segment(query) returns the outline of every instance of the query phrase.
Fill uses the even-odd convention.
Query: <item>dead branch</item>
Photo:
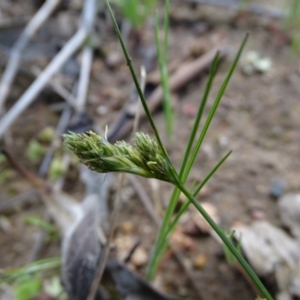
[[[254,3],[250,3],[242,7],[240,1],[225,0],[188,0],[189,3],[201,4],[214,6],[229,9],[235,11],[243,11],[255,14],[260,15],[266,16],[278,19],[282,19],[286,16],[285,12],[279,9],[269,7],[265,5]]]
[[[27,45],[29,41],[36,32],[40,27],[49,17],[58,4],[59,4],[60,0],[47,0],[44,4],[34,16],[25,28],[21,35],[16,42],[11,51],[11,54],[9,60],[2,77],[0,85],[0,115],[4,114],[3,113],[3,107],[8,95],[13,81],[16,74],[21,57],[22,51]]]
[[[91,67],[93,56],[93,50],[91,46],[90,45],[86,45],[83,50],[82,52],[81,65],[81,69],[78,87],[78,92],[76,104],[76,110],[81,113],[84,111],[87,95],[90,76]]]
[[[31,189],[31,190],[25,192],[15,197],[4,201],[0,203],[0,213],[6,212],[8,210],[12,209],[12,208],[31,200],[34,198],[35,199],[37,195],[37,191],[35,189]]]
[[[0,139],[20,114],[34,101],[36,96],[38,95],[48,82],[51,77],[59,70],[70,56],[75,53],[85,40],[90,33],[92,29],[96,12],[96,0],[86,0],[83,12],[83,19],[80,27],[73,37],[70,39],[62,49],[53,59],[41,74],[31,85],[19,99],[15,105],[11,108],[3,118],[0,123]]]
[[[75,109],[76,109],[76,100],[74,96],[64,87],[60,84],[56,82],[52,79],[49,79],[48,84],[54,91],[66,101],[69,105]],[[35,77],[36,77],[40,76],[41,72],[38,67],[33,67],[31,70]]]

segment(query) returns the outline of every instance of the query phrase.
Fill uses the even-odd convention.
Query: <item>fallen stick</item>
[[[81,69],[78,87],[78,91],[76,104],[76,108],[77,112],[81,113],[84,112],[85,105],[87,96],[89,82],[90,78],[90,74],[93,56],[93,50],[91,46],[90,45],[86,45],[83,50],[82,52],[81,65]]]
[[[53,154],[56,149],[57,140],[60,139],[60,135],[64,132],[66,128],[69,123],[71,116],[71,110],[70,106],[66,106],[64,110],[59,121],[56,129],[55,136],[47,153],[40,167],[39,171],[39,175],[42,176],[46,175],[53,156]],[[39,253],[42,249],[45,234],[43,230],[40,230],[36,239],[31,257],[32,261],[36,259]],[[52,86],[58,93],[63,92],[65,100],[69,103],[70,98],[75,109],[79,106],[76,106],[77,102],[79,102],[79,97],[77,97],[77,101],[73,96],[66,91],[59,85],[54,85],[50,80],[50,86]],[[55,183],[52,189],[58,193],[62,188],[64,181],[64,176],[61,176]],[[85,72],[83,80],[81,75],[80,79],[82,81],[84,81],[84,85],[79,86],[78,91],[78,95],[83,88],[87,92],[87,87],[89,80],[85,78],[89,78],[89,68],[86,76]],[[62,160],[62,164],[65,170],[69,167],[70,157],[69,153],[64,153]],[[46,210],[44,218],[47,221],[50,217],[49,212]],[[83,104],[85,101],[86,93],[81,93],[83,98]],[[87,68],[82,63],[82,69]]]
[[[4,114],[3,113],[3,108],[11,87],[14,78],[16,74],[21,57],[22,51],[27,45],[32,36],[33,36],[40,27],[49,17],[58,4],[59,4],[60,0],[47,0],[34,16],[25,28],[21,35],[16,42],[12,48],[9,60],[2,77],[0,85],[0,115]]]
[[[0,203],[0,213],[3,213],[17,206],[25,203],[37,198],[37,192],[35,189],[31,189],[31,190],[25,192],[15,197],[4,201]]]
[[[19,99],[15,105],[8,111],[2,119],[0,123],[0,138],[4,135],[9,128],[22,112],[24,110],[33,102],[35,98],[48,83],[49,79],[60,69],[69,57],[75,53],[85,40],[90,33],[92,29],[92,27],[96,13],[96,0],[86,0],[83,13],[83,19],[80,27],[73,37],[70,39],[62,49],[53,59],[41,74],[31,85]]]
[[[76,109],[76,98],[64,87],[59,83],[52,79],[49,79],[48,84],[52,89],[68,103],[72,108]],[[36,78],[41,74],[41,72],[38,68],[34,67],[31,70],[31,71]]]
[[[214,6],[229,9],[236,11],[243,11],[255,14],[260,15],[266,16],[278,19],[282,19],[286,16],[285,12],[279,9],[269,7],[265,5],[254,3],[248,3],[244,6],[243,7],[241,1],[235,2],[237,1],[227,0],[228,1],[220,0],[190,0],[186,1],[186,0],[183,2],[187,2],[195,4],[201,4]],[[179,0],[175,1],[179,3]]]

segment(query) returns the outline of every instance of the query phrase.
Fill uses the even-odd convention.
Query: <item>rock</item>
[[[252,209],[251,214],[252,218],[258,220],[266,219],[265,218],[265,211],[264,213],[263,209],[256,207]]]
[[[241,234],[241,242],[242,248],[246,255],[246,256],[253,267],[258,274],[263,276],[274,272],[276,264],[283,263],[287,263],[293,266],[299,259],[299,253],[297,243],[291,238],[281,229],[274,226],[266,221],[255,221],[249,226],[244,225],[236,226],[235,228],[237,235]]]
[[[176,228],[176,229],[172,235],[171,240],[172,246],[176,247],[175,248],[184,250],[191,251],[195,250],[196,246],[196,245],[193,239],[187,236],[178,228]]]
[[[10,221],[7,217],[3,216],[0,216],[0,228],[3,232],[8,233],[13,229],[12,225]]]
[[[242,249],[250,264],[258,276],[270,276],[275,275],[278,289],[278,296],[286,295],[290,296],[289,299],[292,299],[292,295],[296,296],[300,296],[300,260],[299,245],[297,241],[286,234],[286,232],[279,228],[274,226],[266,221],[255,221],[250,225],[240,225],[235,227],[237,234],[241,236],[241,243]]]
[[[103,116],[107,114],[108,113],[108,109],[107,106],[103,105],[101,105],[97,107],[96,110],[96,111],[99,116]]]
[[[117,236],[117,237],[114,241],[117,251],[117,256],[120,261],[123,261],[127,256],[130,250],[132,249],[136,242],[136,238],[134,236],[130,235],[119,235],[121,236]]]
[[[183,105],[183,111],[184,115],[188,116],[189,117],[195,117],[197,114],[198,108],[194,104],[188,103]]]
[[[121,53],[115,51],[111,51],[106,57],[105,61],[106,65],[110,68],[114,68],[121,64],[123,60],[123,55],[121,55]]]
[[[134,224],[130,221],[127,221],[123,222],[120,226],[120,230],[123,232],[121,233],[128,234],[132,233],[134,228]]]
[[[269,192],[270,197],[277,199],[283,195],[285,185],[282,179],[276,179],[272,181],[271,186]]]
[[[285,195],[280,199],[278,203],[279,209],[279,214],[282,224],[290,230],[293,236],[297,238],[298,241],[300,241],[300,194],[294,194],[290,193]]]
[[[246,52],[244,59],[245,62],[249,64],[255,64],[260,58],[260,56],[258,52],[256,51],[251,50],[251,51]]]
[[[193,207],[192,214],[192,219],[193,221],[202,233],[207,234],[212,230],[210,226],[197,209]],[[212,205],[213,204],[206,202],[201,203],[201,204],[206,211],[213,219],[218,225],[220,221],[216,207]]]
[[[272,66],[272,62],[270,58],[263,58],[259,60],[254,64],[256,65],[254,65],[257,71],[263,73],[267,73],[271,70]]]
[[[242,70],[245,75],[252,75],[256,73],[268,73],[271,71],[272,65],[272,61],[270,58],[266,57],[261,57],[261,55],[256,51],[248,51],[244,57],[243,62]]]

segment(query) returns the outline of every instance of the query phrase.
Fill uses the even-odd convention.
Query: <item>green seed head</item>
[[[158,145],[157,142],[148,135],[143,133],[136,133],[136,147],[129,144],[124,141],[119,141],[114,144],[111,144],[105,139],[91,131],[84,134],[80,134],[72,133],[63,135],[65,145],[77,156],[79,157],[80,161],[93,170],[101,173],[114,172],[121,172],[130,173],[149,178],[155,178],[169,182],[173,182],[171,173],[167,162],[163,155],[163,152]]]

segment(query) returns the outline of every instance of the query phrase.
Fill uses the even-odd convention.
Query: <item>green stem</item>
[[[224,243],[229,249],[241,265],[267,300],[273,300],[272,296],[270,295],[268,291],[262,283],[251,267],[237,250],[230,240],[219,227],[206,211],[202,206],[192,195],[181,183],[178,178],[176,185],[185,195],[190,201],[197,209],[213,229],[217,233]]]
[[[106,4],[113,22],[115,30],[121,45],[126,61],[134,82],[139,96],[143,106],[146,115],[149,121],[151,127],[155,135],[157,141],[163,152],[165,157],[169,163],[170,165],[171,163],[169,157],[164,147],[153,119],[149,109],[147,105],[145,97],[141,88],[137,77],[133,68],[132,62],[126,47],[119,28],[116,20],[108,0],[106,0]]]
[[[166,125],[168,137],[170,139],[172,134],[173,122],[173,117],[171,105],[171,97],[169,85],[169,79],[167,65],[167,51],[166,44],[165,46],[164,53],[162,53],[160,45],[159,36],[159,25],[158,14],[156,14],[155,23],[155,36],[157,52],[160,73],[161,79],[161,84],[163,91],[163,105],[166,123]],[[168,34],[166,24],[165,25],[165,38]],[[165,18],[167,17],[167,13],[165,13]],[[167,43],[167,39],[165,39],[165,44],[166,43]],[[165,19],[165,23],[169,23]],[[166,4],[166,10],[167,8],[167,2]]]
[[[155,271],[155,267],[163,244],[166,240],[167,235],[168,231],[168,227],[176,206],[178,198],[180,194],[180,190],[176,187],[175,187],[172,194],[170,202],[168,206],[164,215],[163,221],[156,240],[155,245],[150,258],[147,270],[147,278],[152,279],[154,275]],[[193,129],[191,134],[189,140],[180,170],[179,177],[183,183],[186,181],[189,170],[185,173],[185,170],[192,147],[195,139],[200,122],[204,109],[213,80],[217,70],[219,58],[219,54],[217,52],[213,61],[212,66],[210,70],[210,75],[201,101],[201,105],[199,106],[196,119],[194,123]]]
[[[218,169],[225,161],[229,156],[231,153],[231,151],[227,153],[222,159],[209,173],[196,189],[193,193],[193,197],[196,197],[199,192],[202,188],[208,181]],[[167,231],[166,235],[168,235],[175,227],[178,221],[182,215],[187,209],[190,204],[190,202],[188,199],[182,206],[177,214],[175,218],[170,225]]]

